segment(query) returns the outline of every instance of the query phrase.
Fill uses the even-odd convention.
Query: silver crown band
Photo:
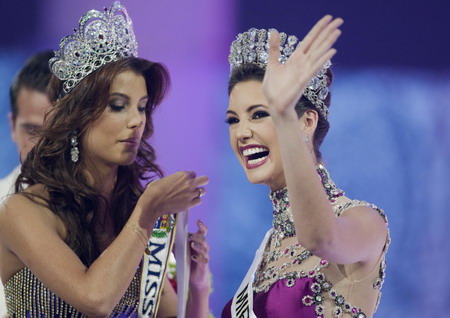
[[[69,93],[81,80],[105,64],[119,60],[128,57],[138,57],[137,51],[138,45],[134,34],[132,21],[128,14],[126,9],[119,1],[115,1],[109,10],[106,7],[104,12],[94,10],[90,10],[80,18],[78,30],[74,28],[74,34],[64,37],[60,42],[59,47],[59,51],[55,51],[55,57],[49,60],[50,68],[53,74],[63,81],[63,89],[65,93]]]
[[[254,64],[265,70],[268,60],[268,54],[270,34],[273,29],[268,30],[252,28],[245,32],[238,34],[236,38],[232,43],[230,50],[229,60],[230,66],[230,72],[244,64]],[[329,93],[328,83],[327,70],[331,65],[331,61],[329,59],[322,68],[306,87],[303,94],[316,108],[326,120],[328,117],[328,108],[324,102]],[[284,64],[300,42],[295,35],[286,36],[286,33],[280,33],[280,53],[279,62]]]

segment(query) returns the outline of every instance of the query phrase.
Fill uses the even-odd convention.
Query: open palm
[[[280,54],[279,48],[280,44],[280,37],[278,32],[272,30],[269,43],[270,46],[267,66],[263,83],[263,90],[274,115],[283,115],[293,108],[303,93],[306,86],[328,60],[332,58],[337,51],[332,47],[342,32],[337,28],[344,22],[339,18],[333,19],[329,14],[316,23],[286,62],[282,64],[278,61]]]

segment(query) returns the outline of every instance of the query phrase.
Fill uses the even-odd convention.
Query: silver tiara
[[[65,93],[69,93],[81,80],[105,64],[119,60],[128,57],[137,57],[137,50],[138,46],[133,29],[132,21],[128,14],[126,9],[119,1],[115,1],[110,9],[105,8],[103,12],[95,10],[90,10],[80,18],[78,30],[74,28],[74,34],[64,37],[60,42],[59,47],[59,51],[55,51],[55,57],[49,60],[50,68],[53,74],[63,81],[63,89]]]
[[[254,64],[265,70],[268,60],[268,55],[270,32],[275,29],[266,30],[252,28],[245,32],[238,34],[236,38],[232,43],[230,50],[229,60],[231,73],[235,69],[244,64]],[[328,78],[326,74],[327,70],[331,65],[331,61],[329,59],[322,68],[306,87],[303,94],[317,109],[323,116],[327,120],[329,109],[324,102],[329,93],[328,82]],[[299,42],[298,38],[293,35],[287,36],[286,33],[280,33],[280,52],[279,63],[285,63],[289,57],[294,51]]]

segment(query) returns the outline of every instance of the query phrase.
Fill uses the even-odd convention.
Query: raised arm
[[[303,135],[313,136],[318,120],[318,112],[309,110],[299,119],[294,107],[300,98],[306,86],[322,67],[336,52],[332,47],[341,32],[338,28],[343,22],[340,18],[334,19],[330,16],[324,16],[310,31],[284,65],[279,63],[279,35],[275,32],[271,35],[269,55],[269,59],[263,83],[263,90],[269,104],[271,116],[275,125],[282,158],[283,168],[290,199],[298,241],[315,254],[336,263],[347,264],[358,262],[373,262],[380,254],[386,238],[386,228],[383,220],[374,210],[364,207],[352,208],[339,218],[335,216],[316,171],[316,160],[311,149],[303,141]]]
[[[4,282],[24,266],[28,267],[43,284],[82,313],[91,317],[101,317],[108,316],[125,292],[131,281],[141,260],[145,248],[142,238],[130,226],[125,226],[116,238],[91,266],[86,267],[64,241],[66,230],[60,219],[55,214],[21,195],[14,195],[0,210],[1,275]],[[199,189],[207,183],[207,177],[196,178],[194,173],[179,172],[165,178],[151,183],[140,198],[128,222],[142,228],[148,237],[157,218],[165,213],[181,211],[201,203],[198,197]]]

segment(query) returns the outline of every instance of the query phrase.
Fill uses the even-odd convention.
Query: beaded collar
[[[275,282],[285,279],[285,286],[291,289],[296,283],[296,279],[311,278],[313,282],[310,288],[312,294],[303,296],[301,300],[305,307],[313,306],[318,318],[323,316],[325,312],[325,297],[331,301],[333,317],[340,318],[347,314],[354,318],[366,318],[367,316],[361,309],[349,303],[346,298],[335,289],[332,282],[328,280],[323,270],[330,263],[325,259],[320,259],[315,267],[309,270],[298,270],[294,268],[312,256],[311,252],[303,247],[297,242],[282,248],[283,239],[296,236],[287,187],[270,193],[270,198],[273,205],[273,229],[258,267],[255,273],[253,289],[254,293],[267,292]],[[318,164],[316,169],[325,191],[336,216],[340,216],[343,211],[356,206],[367,206],[378,211],[387,224],[386,216],[382,210],[373,205],[363,201],[354,200],[341,204],[337,204],[337,198],[344,195],[344,191],[338,188],[330,178],[328,171],[322,164]],[[385,247],[383,251],[383,258],[380,263],[379,274],[372,285],[375,290],[380,290],[384,281],[386,264],[384,257],[390,241],[389,230]],[[381,292],[379,292],[376,308],[379,301]]]
[[[273,238],[272,242],[275,248],[281,246],[281,240],[284,238],[296,236],[294,223],[292,214],[290,209],[290,205],[287,188],[286,187],[279,190],[271,192],[269,196],[272,202],[273,208],[273,216],[274,216],[272,224],[274,230],[272,238]],[[316,168],[318,174],[328,198],[331,204],[334,205],[337,198],[344,195],[344,191],[338,188],[335,183],[331,179],[327,170],[323,165],[319,163]]]

